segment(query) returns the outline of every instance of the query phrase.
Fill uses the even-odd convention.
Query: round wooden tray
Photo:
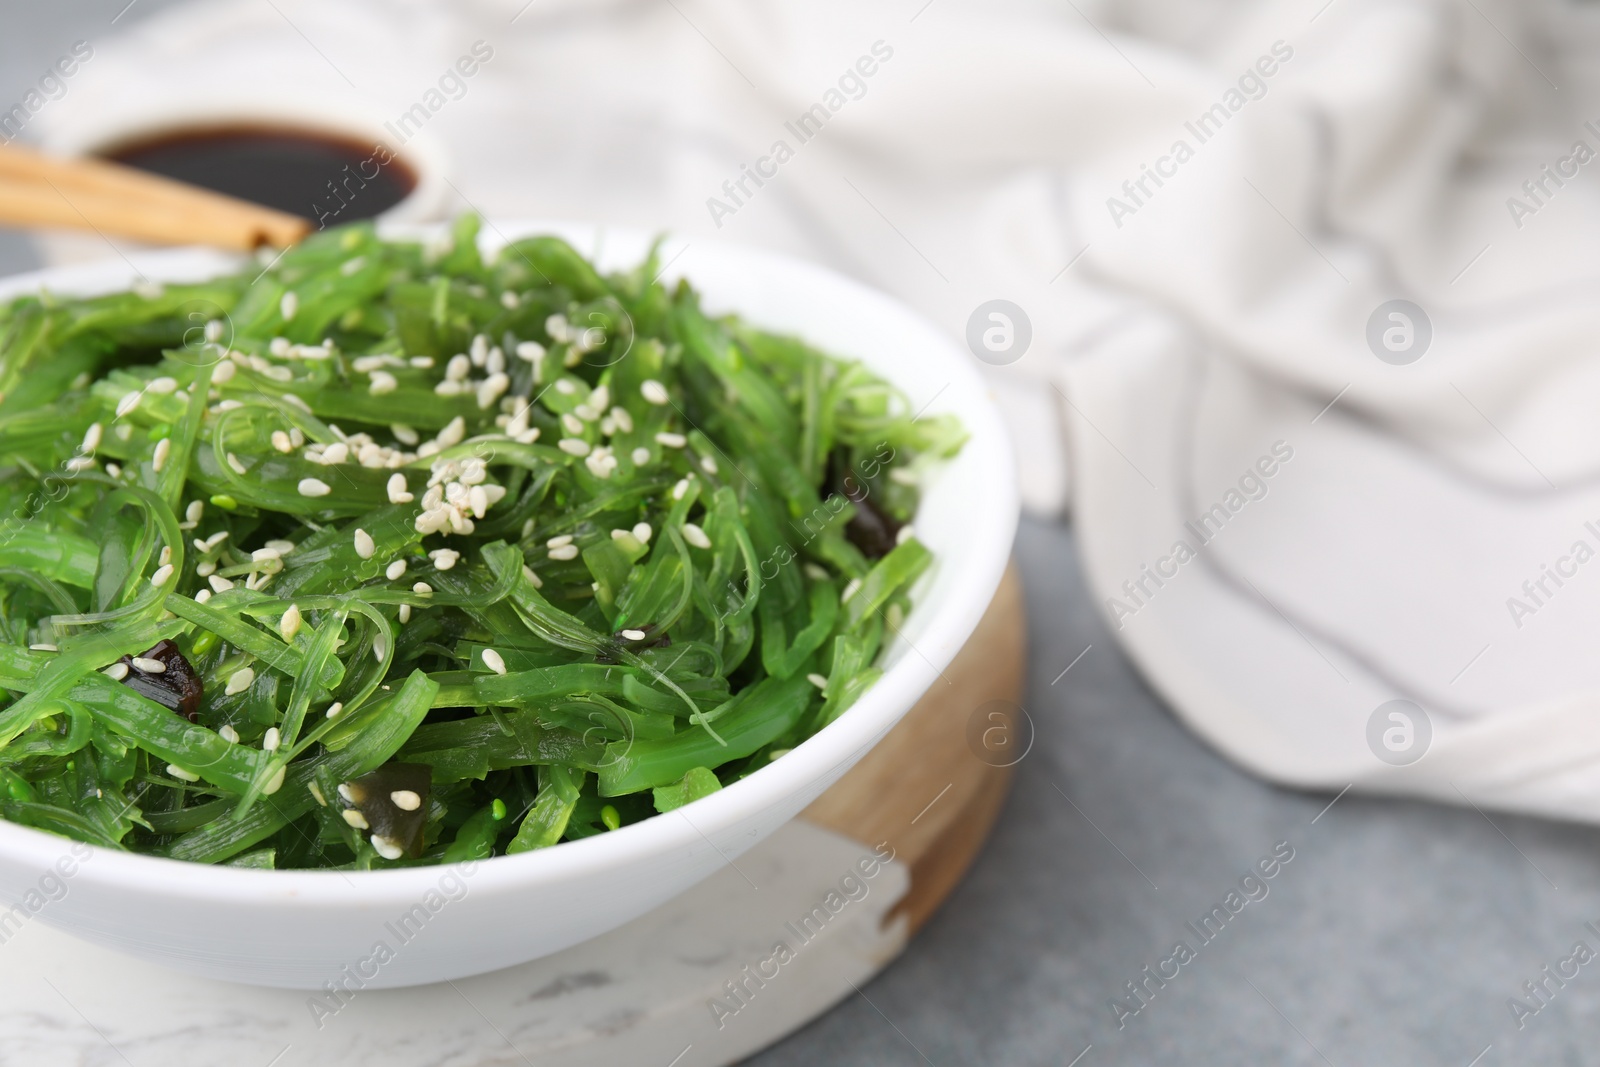
[[[771,1044],[829,1009],[892,961],[953,890],[988,836],[1032,731],[1018,707],[1026,648],[1020,582],[1010,571],[975,634],[933,688],[892,732],[796,820],[681,897],[611,933],[528,965],[436,986],[348,994],[332,1014],[314,993],[225,985],[171,972],[78,941],[33,921],[0,946],[0,1060],[19,1063],[160,1062],[171,1067],[211,1067],[216,1063],[396,1067],[610,1067],[621,1062],[679,1067],[723,1067]]]

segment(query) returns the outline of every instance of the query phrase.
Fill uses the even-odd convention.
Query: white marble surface
[[[907,869],[896,861],[880,865],[869,879],[857,868],[871,848],[798,819],[684,896],[605,936],[523,966],[442,985],[348,994],[342,1003],[299,992],[224,984],[177,974],[73,939],[47,926],[48,910],[0,947],[0,1064],[34,1067],[101,1067],[158,1064],[168,1067],[291,1067],[330,1064],[382,1067],[607,1067],[618,1064],[712,1067],[735,1062],[806,1023],[863,983],[904,949],[904,921],[884,921],[910,884]],[[796,924],[816,907],[828,916],[809,942],[796,935]],[[781,940],[793,958],[768,963]],[[728,982],[743,982],[743,1003],[729,996]],[[746,966],[772,977],[746,979]]]

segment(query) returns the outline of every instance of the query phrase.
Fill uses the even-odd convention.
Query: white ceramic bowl
[[[467,865],[366,873],[253,871],[197,865],[77,845],[38,831],[0,821],[0,897],[74,935],[169,966],[224,980],[306,989],[355,981],[367,988],[412,985],[486,972],[545,955],[608,931],[684,892],[790,819],[854,764],[912,707],[973,631],[996,588],[1011,549],[1019,508],[1008,440],[971,358],[948,337],[892,299],[833,273],[772,254],[698,241],[668,245],[662,258],[700,289],[710,312],[737,311],[761,326],[794,333],[830,352],[859,359],[903,388],[917,408],[957,414],[971,436],[963,450],[930,484],[914,525],[937,559],[920,583],[901,638],[887,648],[884,676],[838,721],[758,773],[673,813],[554,848]],[[649,235],[573,225],[502,223],[484,228],[493,242],[533,232],[558,232],[611,269],[634,265],[646,251]],[[62,292],[92,292],[127,286],[134,276],[121,260],[18,277],[0,282],[0,299],[44,286]],[[137,264],[151,278],[176,281],[206,277],[237,262],[210,252],[182,251],[145,255]],[[0,908],[0,942],[15,929]]]

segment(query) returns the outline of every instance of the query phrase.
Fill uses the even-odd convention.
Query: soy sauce
[[[382,145],[332,134],[282,127],[233,125],[182,129],[119,145],[102,154],[108,159],[310,219],[323,226],[374,217],[403,200],[417,187],[416,174]]]

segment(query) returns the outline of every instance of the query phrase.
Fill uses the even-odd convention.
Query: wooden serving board
[[[359,993],[334,1019],[318,1018],[304,992],[226,985],[172,972],[75,940],[35,920],[0,946],[0,1061],[43,1067],[122,1062],[207,1067],[220,1063],[320,1067],[609,1067],[623,1063],[681,1067],[723,1067],[766,1047],[819,1016],[889,964],[952,891],[977,855],[1000,810],[1014,765],[1031,741],[1031,728],[1019,706],[1026,646],[1020,584],[1013,570],[1006,576],[979,629],[934,687],[886,738],[795,820],[681,897],[607,935],[519,967],[436,986]]]

